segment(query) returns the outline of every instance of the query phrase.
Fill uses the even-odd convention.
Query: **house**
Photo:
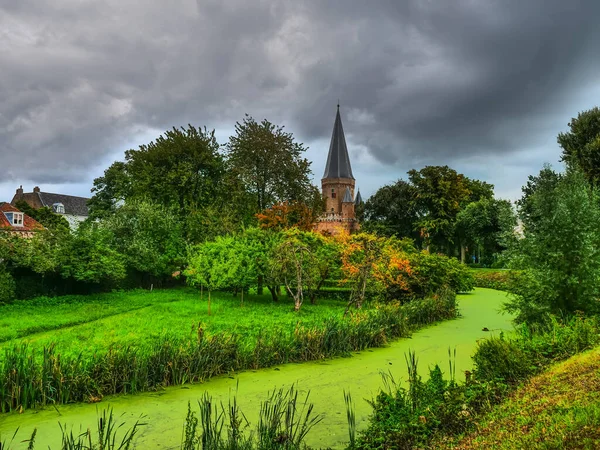
[[[325,171],[322,180],[322,194],[325,200],[325,212],[319,217],[316,227],[317,231],[334,234],[342,230],[353,232],[360,228],[355,213],[355,206],[363,202],[359,190],[355,198],[355,184],[346,143],[338,103],[337,111]]]
[[[46,207],[50,208],[57,214],[63,215],[68,222],[71,230],[75,229],[83,221],[88,217],[89,213],[87,203],[89,200],[88,198],[72,196],[68,195],[43,192],[37,186],[33,188],[33,192],[28,193],[24,193],[21,185],[16,191],[16,193],[11,202],[13,206],[20,201],[24,201],[30,206],[35,209]]]
[[[0,202],[0,232],[9,232],[25,238],[32,237],[35,232],[45,228],[38,222],[7,202]]]

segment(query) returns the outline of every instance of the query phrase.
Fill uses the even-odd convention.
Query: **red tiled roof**
[[[41,224],[29,216],[24,214],[23,226],[15,226],[11,224],[4,213],[5,212],[21,212],[20,210],[13,206],[9,203],[5,202],[0,202],[0,230],[6,230],[20,232],[29,232],[41,230],[44,228]]]

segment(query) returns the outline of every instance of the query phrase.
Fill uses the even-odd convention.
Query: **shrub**
[[[494,289],[498,290],[507,291],[511,277],[511,272],[507,271],[473,271],[472,275],[473,275],[474,286],[477,287]]]
[[[11,274],[7,271],[0,265],[0,303],[8,302],[14,299],[15,289],[15,283],[13,278]]]
[[[411,295],[421,298],[434,293],[439,292],[445,289],[450,289],[456,292],[467,292],[473,290],[473,276],[466,266],[462,264],[456,259],[437,254],[431,254],[426,251],[418,253],[410,254],[409,257],[413,275],[409,280]]]

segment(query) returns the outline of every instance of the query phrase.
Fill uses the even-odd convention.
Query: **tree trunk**
[[[466,250],[464,245],[462,243],[460,247],[461,253],[461,263],[464,264],[465,264]]]
[[[267,286],[269,291],[271,292],[273,302],[278,302],[279,300],[278,292],[280,288],[280,286]]]
[[[263,276],[262,274],[258,276],[257,285],[257,295],[263,295],[264,291],[264,286],[263,288],[264,280]]]

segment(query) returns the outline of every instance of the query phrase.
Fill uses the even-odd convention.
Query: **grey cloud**
[[[424,164],[451,163],[474,154],[483,156],[524,152],[542,142],[563,117],[575,115],[570,99],[597,79],[600,31],[594,22],[600,12],[600,3],[592,0],[511,0],[424,2],[418,0],[369,2],[340,0],[323,2],[223,1],[180,0],[167,3],[136,0],[113,0],[101,2],[16,0],[1,2],[0,16],[0,166],[17,182],[21,173],[40,183],[74,183],[89,179],[89,170],[105,160],[108,152],[123,148],[135,132],[145,129],[164,129],[189,123],[230,129],[246,113],[284,124],[306,143],[329,138],[337,99],[341,101],[348,141],[365,148],[380,162],[409,168]]]

